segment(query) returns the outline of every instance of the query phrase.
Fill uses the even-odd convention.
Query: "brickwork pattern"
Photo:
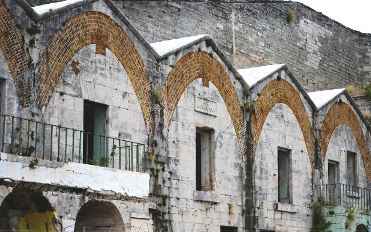
[[[339,126],[344,124],[350,127],[355,138],[359,149],[363,158],[366,174],[370,182],[371,178],[371,169],[368,146],[367,145],[365,136],[361,127],[360,122],[356,114],[348,104],[344,103],[335,103],[328,111],[324,120],[321,127],[321,138],[320,142],[321,154],[323,160],[324,160],[328,147],[330,141],[334,131]]]
[[[255,109],[252,115],[252,121],[254,138],[255,144],[257,144],[264,124],[269,113],[275,104],[281,103],[286,104],[293,112],[301,128],[304,138],[308,152],[309,157],[311,162],[312,168],[314,167],[314,136],[312,130],[311,123],[309,119],[308,114],[302,101],[299,93],[288,81],[284,80],[272,80],[264,87],[256,101]]]
[[[25,79],[25,73],[31,60],[29,54],[25,51],[24,46],[24,40],[21,32],[17,29],[16,24],[13,18],[5,4],[3,0],[0,0],[0,50],[3,54],[8,63],[8,67],[11,75],[15,82],[16,87],[19,100],[22,106],[27,106],[30,104],[31,96],[31,83]]]
[[[41,62],[39,72],[38,92],[37,103],[41,106],[47,105],[49,100],[55,89],[60,79],[65,66],[80,49],[91,44],[96,44],[99,50],[98,53],[103,53],[103,48],[108,48],[113,52],[123,66],[128,75],[128,77],[132,84],[142,110],[145,121],[148,129],[152,126],[150,97],[151,91],[150,82],[143,61],[134,44],[129,38],[127,33],[116,23],[108,16],[99,12],[89,11],[73,17],[65,24],[64,28],[55,35],[49,43],[48,47],[41,57]]]
[[[241,130],[243,126],[243,114],[236,91],[229,77],[222,64],[205,52],[192,52],[187,54],[178,61],[170,73],[164,86],[162,92],[162,102],[165,109],[164,118],[166,127],[169,127],[173,113],[183,93],[191,82],[199,78],[202,78],[205,85],[210,80],[216,87],[222,96],[233,123],[236,134],[239,139],[241,138]]]

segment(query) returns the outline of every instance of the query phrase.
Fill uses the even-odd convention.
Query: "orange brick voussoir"
[[[362,156],[366,173],[368,180],[371,180],[371,170],[370,155],[368,147],[365,136],[362,129],[361,124],[356,114],[353,110],[351,106],[346,103],[340,102],[332,105],[326,115],[321,127],[321,139],[320,143],[321,153],[322,158],[324,161],[326,155],[329,143],[336,128],[342,125],[346,125],[350,127],[354,136]]]
[[[0,0],[0,51],[4,56],[7,62],[11,77],[12,77],[15,83],[17,93],[21,106],[26,107],[30,105],[31,101],[31,83],[25,78],[25,74],[31,61],[31,59],[29,55],[26,51],[24,47],[24,41],[23,37],[21,33],[18,29],[12,15],[10,13],[3,0]]]
[[[96,44],[101,54],[105,48],[110,49],[115,55],[123,66],[128,75],[128,77],[132,84],[139,101],[147,127],[150,131],[153,125],[152,121],[151,112],[150,96],[151,92],[150,82],[147,74],[145,70],[144,63],[134,44],[130,39],[127,33],[109,16],[99,12],[89,11],[71,18],[60,31],[56,33],[50,41],[47,48],[42,54],[39,75],[37,103],[42,107],[47,105],[61,77],[65,66],[80,49],[91,44]]]
[[[222,64],[205,52],[190,52],[185,55],[177,62],[175,66],[169,74],[165,84],[162,90],[162,103],[165,109],[164,118],[165,116],[165,125],[168,129],[170,125],[172,116],[179,101],[183,93],[192,81],[200,78],[207,82],[209,81],[213,83],[219,91],[224,100],[234,126],[235,131],[238,139],[241,139],[241,133],[243,125],[243,114],[236,91],[227,73]]]
[[[255,110],[252,115],[252,123],[254,139],[254,143],[257,144],[265,122],[268,115],[271,110],[276,104],[281,103],[287,105],[293,112],[299,124],[304,137],[305,142],[311,164],[312,171],[314,167],[314,143],[314,137],[310,120],[300,96],[300,94],[288,81],[284,80],[272,80],[264,87],[256,101]]]

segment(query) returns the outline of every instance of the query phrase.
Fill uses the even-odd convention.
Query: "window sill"
[[[358,198],[360,198],[360,194],[357,192],[351,191],[347,191],[346,194],[348,198],[360,199]]]
[[[196,201],[204,202],[215,203],[215,204],[220,202],[219,201],[216,193],[212,191],[194,191],[193,196],[193,200]]]
[[[277,202],[279,203],[274,203],[274,210],[276,211],[290,213],[297,213],[297,209],[296,208],[293,204],[285,203],[281,203]]]

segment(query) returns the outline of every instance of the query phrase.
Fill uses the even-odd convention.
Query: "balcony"
[[[145,171],[145,162],[147,151],[146,145],[118,138],[93,134],[82,130],[55,125],[9,115],[0,115],[0,184],[13,185],[20,183],[34,184],[38,187],[45,186],[52,186],[75,191],[85,191],[116,196],[123,196],[141,198],[147,197],[149,193],[149,175]]]
[[[325,184],[323,185],[319,185],[315,187],[315,192],[316,198],[320,200],[324,204],[327,206],[342,206],[345,208],[356,208],[362,210],[367,210],[371,209],[371,190],[364,188],[357,187],[352,185],[340,184]]]
[[[38,159],[61,162],[71,162],[82,163],[131,171],[140,172],[144,172],[144,164],[146,153],[146,145],[135,142],[107,136],[94,134],[81,130],[40,122],[33,120],[7,115],[0,115],[0,152],[12,154],[25,157],[34,157]]]

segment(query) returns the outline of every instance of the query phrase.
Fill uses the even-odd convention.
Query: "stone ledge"
[[[217,194],[215,192],[205,191],[194,191],[193,196],[193,200],[196,201],[204,202],[215,203],[215,204],[221,202],[218,199]]]
[[[23,182],[54,186],[62,186],[68,188],[87,190],[91,192],[106,194],[114,194],[128,197],[141,198],[146,199],[149,194],[149,174],[115,169],[71,162],[65,163],[59,163],[42,160],[33,167],[30,167],[29,162],[32,158],[30,157],[18,157],[14,155],[5,153],[0,153],[0,180],[10,180],[14,182]]]
[[[277,211],[289,213],[293,213],[293,214],[298,212],[297,208],[296,206],[292,204],[282,203],[274,203],[274,205],[273,206],[275,211]]]

